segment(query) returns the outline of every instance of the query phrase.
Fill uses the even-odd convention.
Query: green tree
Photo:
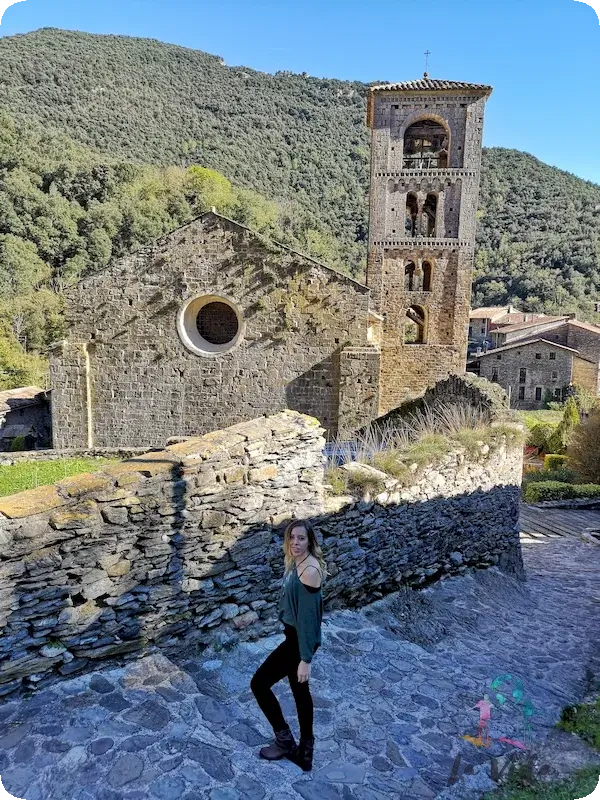
[[[600,404],[596,404],[592,409],[587,420],[575,427],[567,449],[567,453],[571,467],[576,471],[583,481],[587,481],[600,484]]]
[[[13,298],[29,292],[51,276],[51,267],[39,257],[37,249],[34,243],[20,238],[11,234],[0,235],[0,297],[7,298]]]
[[[565,453],[574,431],[581,421],[580,415],[574,398],[571,395],[566,402],[564,407],[562,420],[548,441],[548,452],[559,454]]]

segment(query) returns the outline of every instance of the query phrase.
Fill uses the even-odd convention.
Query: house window
[[[541,360],[542,358],[542,354],[540,353],[536,353],[535,356],[536,360]]]
[[[554,381],[558,380],[558,373],[557,371],[553,371],[552,374],[552,380]]]
[[[205,304],[198,312],[196,318],[196,325],[199,335],[211,345],[228,345],[235,339],[239,329],[239,323],[237,313],[232,307],[221,302],[215,301]]]
[[[555,387],[554,392],[554,399],[560,401],[562,398],[562,392],[560,387]]]
[[[556,353],[554,352],[550,352],[549,355],[549,360],[556,360]]]
[[[525,388],[524,386],[520,386],[519,388],[518,395],[518,399],[520,400],[524,400],[525,398]]]
[[[501,360],[502,359],[502,355],[501,354],[497,354],[496,356],[497,360]]]
[[[498,369],[495,367],[493,367],[492,370],[492,374],[491,381],[494,382],[498,382]]]
[[[537,401],[541,401],[542,397],[542,387],[536,387],[535,390],[535,400]]]
[[[519,375],[519,383],[524,384],[526,381],[526,375],[527,371],[526,368],[520,368]]]

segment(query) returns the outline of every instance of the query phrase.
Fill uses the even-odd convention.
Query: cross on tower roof
[[[427,78],[428,76],[428,63],[429,55],[431,55],[431,51],[427,50],[424,55],[425,55],[425,68],[424,77]]]

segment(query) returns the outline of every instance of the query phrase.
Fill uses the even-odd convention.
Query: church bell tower
[[[483,85],[431,79],[426,74],[421,80],[371,87],[367,119],[371,132],[370,220],[367,278],[374,311],[382,315],[380,406],[381,415],[423,392],[430,385],[452,373],[464,373],[465,367],[480,173],[484,106],[493,88]]]

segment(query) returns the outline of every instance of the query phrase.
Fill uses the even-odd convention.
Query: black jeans
[[[297,670],[301,660],[296,629],[292,626],[285,625],[285,640],[271,653],[257,670],[251,681],[251,689],[261,709],[276,733],[287,727],[280,705],[271,687],[287,676],[295,701],[299,722],[301,739],[313,738],[313,724],[314,708],[308,682],[298,683]]]

